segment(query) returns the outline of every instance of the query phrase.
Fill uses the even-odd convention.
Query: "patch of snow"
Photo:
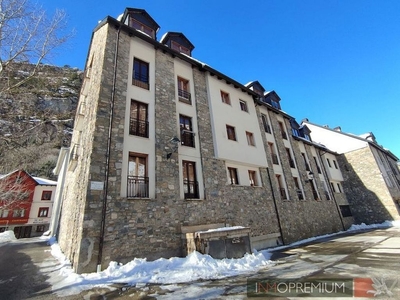
[[[11,241],[16,240],[16,238],[13,231],[11,230],[10,230],[0,233],[0,244],[3,243],[5,243]]]
[[[59,297],[63,297],[78,294],[83,291],[97,287],[112,289],[111,285],[117,283],[123,283],[140,288],[145,288],[150,283],[161,284],[161,289],[167,290],[174,293],[165,295],[156,295],[160,299],[177,299],[176,296],[189,297],[195,295],[193,299],[198,299],[198,294],[204,299],[218,298],[223,292],[219,287],[214,289],[202,287],[202,283],[195,283],[181,290],[178,284],[202,280],[208,280],[219,279],[237,275],[253,273],[263,268],[276,265],[270,259],[271,255],[270,251],[295,246],[315,240],[340,234],[341,232],[314,237],[283,246],[247,254],[243,258],[235,259],[214,259],[210,256],[194,252],[183,258],[175,257],[168,259],[161,258],[154,261],[149,261],[145,258],[136,258],[125,265],[114,261],[110,262],[108,268],[101,272],[96,273],[76,274],[73,270],[70,262],[63,254],[55,238],[50,238],[51,253],[60,263],[58,276],[51,276],[48,280],[52,285],[53,290]],[[364,225],[366,224],[353,225],[348,231],[393,227],[400,227],[400,221],[387,221],[381,224]],[[302,266],[296,270],[302,277],[304,272],[310,272],[310,265]],[[277,265],[277,272],[283,273]]]

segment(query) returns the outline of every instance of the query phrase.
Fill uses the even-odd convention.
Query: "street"
[[[78,295],[63,297],[63,299],[247,299],[247,279],[253,280],[331,278],[363,278],[394,279],[399,277],[400,263],[400,228],[391,228],[349,233],[343,233],[332,237],[320,239],[300,246],[273,251],[272,259],[276,264],[265,268],[255,274],[245,275],[210,281],[200,281],[182,284],[160,285],[150,284],[133,287],[115,284],[113,292],[105,288],[96,288],[82,292]],[[49,246],[38,238],[23,239],[0,245],[0,298],[9,300],[18,299],[59,299],[56,292],[52,290],[52,285],[59,277],[59,262],[51,255]],[[397,295],[393,299],[400,299],[400,282],[390,291]]]

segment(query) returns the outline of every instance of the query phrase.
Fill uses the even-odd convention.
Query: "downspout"
[[[104,191],[102,211],[101,227],[100,231],[99,244],[99,248],[97,264],[97,272],[100,272],[101,270],[102,255],[104,242],[105,222],[107,205],[108,187],[109,174],[110,164],[111,140],[112,134],[112,128],[114,113],[115,91],[116,81],[117,65],[117,61],[119,46],[119,39],[121,27],[118,27],[117,35],[116,40],[114,58],[113,77],[110,106],[109,125],[107,145],[106,152],[106,163],[104,183]]]
[[[336,199],[333,191],[332,188],[330,181],[327,184],[328,188],[331,192],[331,194],[335,203],[340,220],[342,225],[343,231],[345,231],[345,227],[341,213]],[[322,155],[326,154],[328,152],[324,151],[325,152],[321,154],[321,151],[319,150],[318,149],[318,153],[320,157],[321,166],[323,170],[324,174],[329,181],[329,177],[322,159]]]
[[[277,207],[276,198],[275,196],[272,182],[268,166],[267,169],[266,167],[267,171],[269,182],[271,189],[274,205],[275,211],[277,218],[280,235],[281,235],[282,243],[285,244],[283,234],[281,223],[278,210]]]

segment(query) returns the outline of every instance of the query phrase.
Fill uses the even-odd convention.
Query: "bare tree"
[[[0,79],[2,79],[0,90],[0,95],[22,85],[36,75],[38,68],[42,62],[50,58],[56,49],[63,45],[72,37],[74,33],[67,30],[66,23],[66,13],[58,9],[50,19],[44,10],[33,4],[28,0],[0,0]],[[15,70],[16,63],[21,63],[22,61],[34,65],[27,72],[23,78],[17,82],[10,80],[8,74],[12,74]]]
[[[0,210],[2,210],[2,215],[6,211],[18,209],[26,208],[27,204],[30,203],[33,191],[35,184],[33,180],[26,172],[18,170],[10,174],[0,176]]]

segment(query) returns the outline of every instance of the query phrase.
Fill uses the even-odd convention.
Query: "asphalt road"
[[[272,257],[275,262],[274,266],[268,267],[254,274],[210,281],[201,281],[185,284],[173,285],[173,288],[150,285],[138,287],[115,286],[115,290],[99,289],[88,290],[80,294],[62,298],[67,300],[80,299],[90,300],[99,299],[224,299],[247,299],[247,279],[253,280],[299,278],[305,279],[318,278],[353,278],[360,277],[364,278],[387,279],[392,283],[388,286],[394,296],[390,299],[400,299],[400,228],[389,228],[353,233],[347,233],[323,239],[299,246],[276,251]],[[59,264],[57,260],[50,254],[50,248],[45,241],[35,238],[19,240],[0,245],[0,300],[16,300],[31,299],[36,300],[59,299],[49,283],[56,280]],[[399,279],[397,286],[393,284],[395,278]]]

